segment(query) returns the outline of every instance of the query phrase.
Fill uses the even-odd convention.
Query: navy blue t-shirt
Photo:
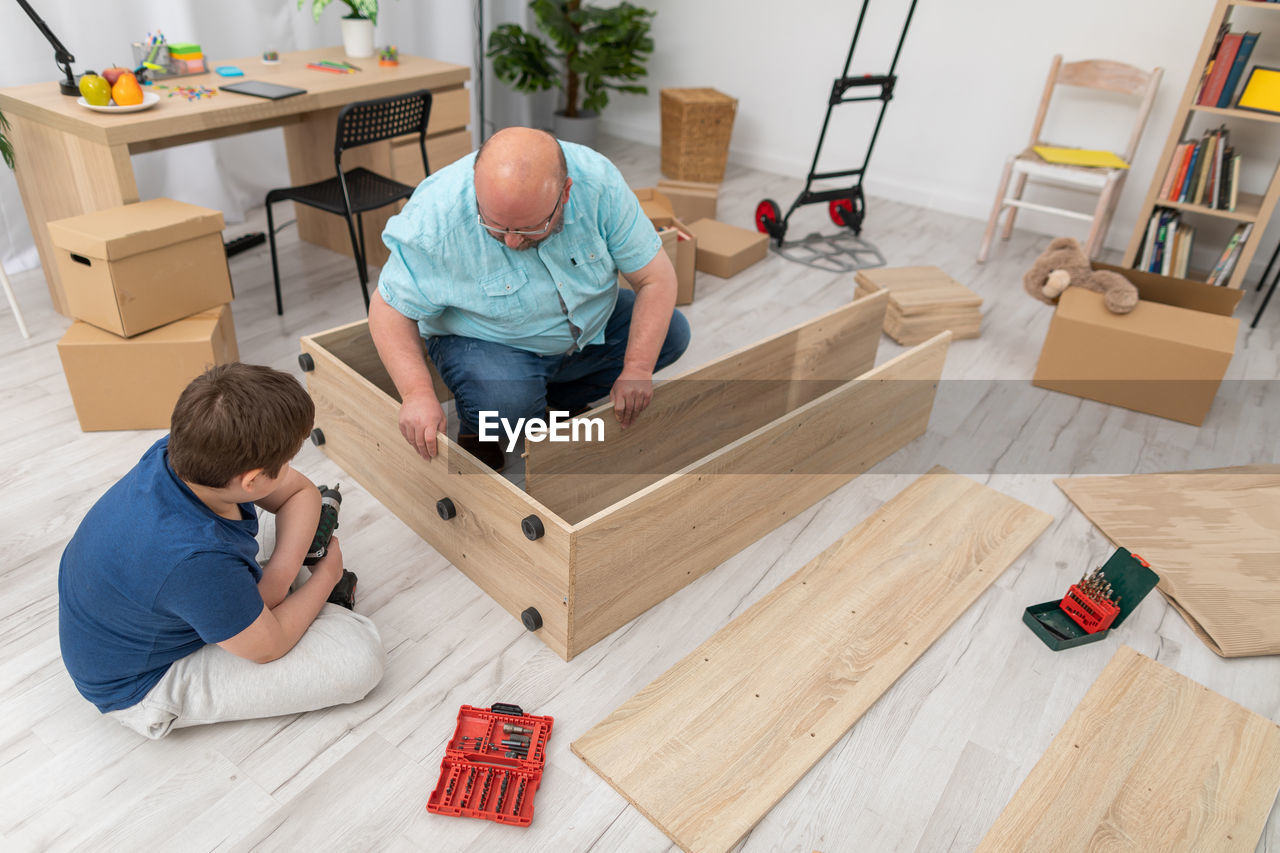
[[[213,513],[176,475],[168,463],[168,436],[155,443],[129,473],[105,493],[87,514],[63,554],[59,574],[59,629],[62,658],[79,692],[104,712],[134,706],[163,676],[171,664],[209,644],[225,641],[246,629],[261,613],[264,603],[256,587],[262,571],[256,560],[258,521],[253,503],[239,504],[243,518],[235,522]]]

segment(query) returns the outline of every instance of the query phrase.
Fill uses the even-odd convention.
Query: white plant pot
[[[598,114],[581,109],[577,118],[565,117],[561,111],[554,112],[553,130],[556,137],[561,140],[578,143],[592,148],[596,147],[598,131]]]
[[[343,39],[346,56],[350,58],[365,58],[374,56],[374,26],[371,20],[364,18],[354,18],[344,17],[341,22]]]

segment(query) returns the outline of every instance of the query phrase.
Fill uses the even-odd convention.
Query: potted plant
[[[342,30],[345,54],[354,59],[374,56],[374,26],[376,22],[378,10],[378,0],[342,0],[351,11],[342,20]],[[318,22],[323,11],[333,0],[311,0],[311,9],[314,21]],[[306,0],[298,0],[297,9],[302,9]]]
[[[8,123],[3,114],[4,113],[0,113],[0,157],[8,168],[13,169],[14,165],[14,157],[12,144],[8,138],[6,132],[9,128]]]
[[[598,113],[607,105],[610,91],[647,95],[647,87],[633,83],[647,74],[644,64],[654,47],[649,32],[654,12],[624,2],[609,8],[588,5],[579,0],[532,0],[530,7],[538,25],[551,44],[515,24],[502,24],[490,35],[487,56],[492,57],[495,76],[519,91],[529,93],[558,88],[564,92],[564,108],[555,114],[555,133],[559,138],[594,146]]]

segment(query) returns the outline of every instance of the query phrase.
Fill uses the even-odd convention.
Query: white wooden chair
[[[1138,112],[1125,151],[1117,156],[1131,164],[1150,113],[1163,72],[1159,66],[1151,71],[1108,60],[1090,60],[1063,64],[1062,55],[1055,55],[1050,70],[1027,148],[1007,160],[977,260],[983,263],[987,258],[1000,216],[1005,210],[1009,211],[1003,228],[1002,239],[1010,238],[1018,208],[1024,208],[1091,222],[1090,231],[1084,243],[1085,252],[1092,258],[1099,252],[1120,195],[1128,169],[1073,166],[1047,163],[1031,149],[1037,145],[1063,145],[1042,141],[1041,134],[1055,88],[1064,85],[1115,92],[1140,97]],[[1023,201],[1022,196],[1028,179],[1042,180],[1100,194],[1093,212],[1087,213]],[[1016,179],[1010,192],[1010,182],[1015,175]]]
[[[25,322],[14,294],[9,280],[4,270],[2,263],[0,263],[0,284],[7,298],[8,302],[20,331],[24,339],[30,339],[30,334]]]

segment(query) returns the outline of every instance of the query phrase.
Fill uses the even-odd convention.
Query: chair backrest
[[[1055,87],[1065,85],[1113,92],[1141,97],[1136,118],[1125,150],[1122,155],[1125,161],[1131,163],[1152,108],[1155,95],[1163,75],[1163,69],[1159,67],[1148,71],[1126,64],[1108,60],[1093,60],[1065,63],[1061,54],[1054,56],[1031,134],[1031,145],[1042,144],[1040,137]]]
[[[336,163],[340,163],[341,154],[345,150],[417,132],[420,144],[424,144],[432,100],[431,92],[425,89],[408,94],[351,103],[343,107],[338,116],[334,154]]]

